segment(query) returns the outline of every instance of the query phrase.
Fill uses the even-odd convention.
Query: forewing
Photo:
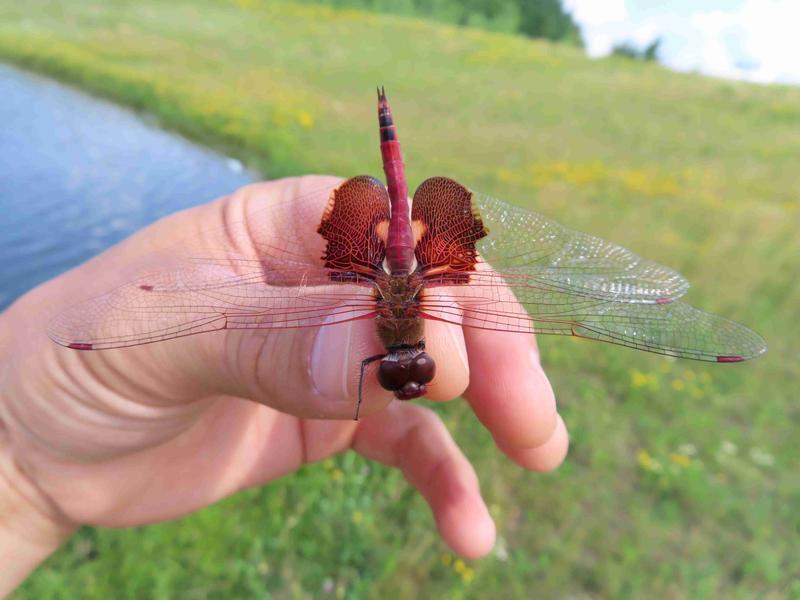
[[[326,241],[313,230],[325,211],[325,203],[334,190],[329,186],[300,197],[290,197],[263,207],[252,207],[236,204],[237,214],[224,216],[227,225],[221,229],[202,232],[197,238],[155,251],[136,264],[121,268],[133,275],[109,274],[128,281],[110,291],[78,304],[54,318],[47,327],[50,337],[59,344],[79,349],[104,349],[131,346],[215,330],[250,328],[275,329],[327,325],[371,316],[375,309],[372,278],[350,272],[344,279],[338,279],[340,271],[325,266],[323,257]]]
[[[357,274],[373,278],[377,272],[381,272],[384,258],[390,211],[388,194],[383,184],[375,178],[368,176],[357,176],[346,181],[333,191],[317,232],[328,242],[323,257],[325,267],[336,270],[338,280],[346,280]]]
[[[481,260],[489,264],[515,292],[520,301],[530,298],[535,303],[542,291],[566,292],[584,297],[634,303],[665,303],[680,297],[688,290],[689,283],[674,270],[638,256],[625,248],[590,235],[569,229],[541,215],[480,194],[473,194],[473,207],[488,230],[489,235],[477,241],[476,246]],[[493,275],[482,276],[489,283]]]
[[[450,179],[443,177],[434,177],[423,182],[414,193],[411,215],[416,242],[415,253],[419,271],[430,281],[434,280],[452,284],[463,284],[469,281],[469,272],[474,270],[477,259],[476,242],[487,235],[481,219],[473,210],[472,193],[465,187]]]

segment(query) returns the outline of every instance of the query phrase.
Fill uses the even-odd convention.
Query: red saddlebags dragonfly
[[[49,334],[56,343],[78,350],[100,350],[145,344],[200,333],[227,329],[315,327],[372,317],[385,352],[362,360],[357,417],[365,368],[378,360],[378,382],[402,401],[422,396],[435,373],[434,360],[425,352],[424,323],[427,318],[469,327],[511,332],[575,336],[676,357],[723,363],[741,362],[766,352],[765,340],[741,324],[699,310],[678,300],[688,290],[688,282],[674,271],[593,236],[568,229],[540,215],[476,193],[446,176],[429,178],[418,187],[409,206],[400,145],[387,98],[381,89],[378,94],[380,139],[386,184],[371,176],[356,176],[333,188],[291,199],[291,209],[279,204],[266,207],[258,217],[226,227],[217,255],[206,252],[182,258],[168,257],[157,270],[61,314],[50,325]],[[292,223],[273,224],[292,213]]]

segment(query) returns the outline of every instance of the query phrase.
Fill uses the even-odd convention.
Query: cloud
[[[623,0],[565,0],[565,5],[579,24],[590,56],[602,56],[610,53],[616,43],[627,41],[643,46],[658,37],[662,38],[661,55],[663,64],[678,70],[696,70],[709,75],[763,82],[800,83],[800,36],[796,31],[800,18],[800,0],[745,0],[727,5],[716,2],[726,8],[708,9],[709,4],[704,0],[683,4],[680,11],[671,3],[663,3],[661,9],[650,6],[638,17],[633,17]],[[630,0],[629,6],[636,9],[636,0]]]
[[[630,28],[629,16],[625,4],[625,0],[564,0],[563,4],[567,11],[571,13],[575,21],[580,24],[587,51],[590,56],[603,56],[610,52],[616,40]]]
[[[752,68],[745,69],[749,72],[748,78],[758,81],[785,81],[800,83],[800,38],[796,29],[800,21],[800,4],[795,0],[747,0],[741,12],[741,21],[736,25],[746,29],[747,33],[742,41],[744,51],[755,63]]]
[[[571,13],[574,18],[583,24],[592,25],[602,24],[612,22],[623,22],[627,20],[628,14],[625,4],[625,0],[608,0],[604,1],[590,0],[565,0],[563,3],[567,11]]]

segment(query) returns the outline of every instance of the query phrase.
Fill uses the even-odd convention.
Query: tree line
[[[495,30],[519,33],[534,38],[541,38],[583,47],[579,28],[562,4],[562,0],[299,0],[306,3],[326,4],[343,7],[361,8],[376,11],[412,15],[451,22],[464,26],[469,25]]]

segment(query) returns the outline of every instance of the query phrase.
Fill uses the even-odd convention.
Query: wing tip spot
[[[67,344],[67,348],[78,350],[93,350],[93,344],[89,343],[72,342]]]
[[[728,363],[741,362],[745,360],[744,356],[736,355],[720,355],[716,357],[718,363]]]
[[[141,284],[143,285],[139,285],[139,289],[143,290],[144,291],[153,291],[154,287],[153,285],[145,284]]]

